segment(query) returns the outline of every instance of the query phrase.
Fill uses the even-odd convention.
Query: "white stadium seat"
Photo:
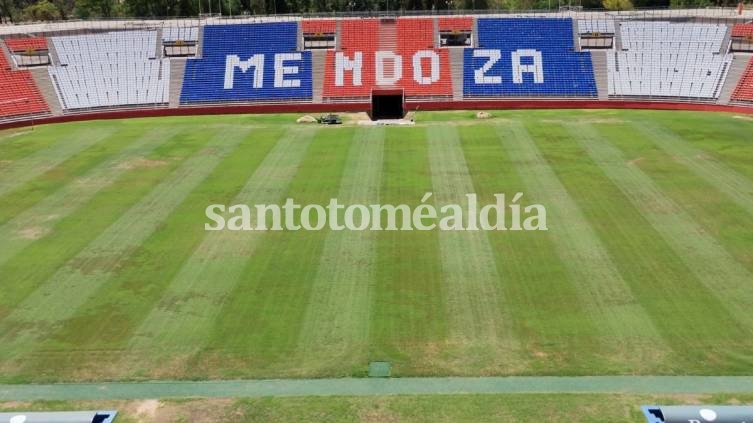
[[[75,109],[168,103],[170,66],[168,59],[156,59],[157,31],[122,31],[101,34],[55,37],[51,38],[59,57],[60,65],[49,67],[49,71],[62,105],[66,109]]]
[[[718,97],[732,59],[732,55],[719,54],[727,29],[727,25],[707,24],[677,24],[666,22],[625,22],[620,24],[620,33],[622,41],[622,51],[609,52],[607,62],[609,75],[608,84],[609,96],[680,97],[702,99],[714,99]]]

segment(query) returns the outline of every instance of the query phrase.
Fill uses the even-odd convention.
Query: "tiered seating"
[[[609,87],[609,96],[622,96],[681,97],[687,98],[710,99],[718,97],[732,59],[732,55],[720,55],[719,51],[726,32],[726,26],[705,24],[671,24],[667,22],[629,22],[620,24],[624,52],[612,52],[608,53]]]
[[[203,59],[187,60],[181,97],[182,103],[236,101],[312,100],[311,55],[310,51],[297,52],[297,22],[230,25],[209,25],[204,28],[203,45]]]
[[[579,19],[578,22],[578,30],[580,35],[593,34],[615,34],[615,25],[613,20],[597,19]]]
[[[26,52],[30,50],[48,50],[46,38],[42,37],[29,37],[27,38],[13,38],[5,39],[6,45],[11,53],[19,53]]]
[[[439,31],[442,32],[465,31],[472,31],[473,25],[473,17],[439,17],[438,20]]]
[[[623,50],[680,50],[701,51],[713,53],[719,53],[728,27],[723,24],[701,24],[689,23],[675,24],[668,22],[636,22],[623,22],[620,26]]]
[[[198,27],[164,27],[162,34],[162,39],[163,43],[188,42],[194,42],[198,41]]]
[[[13,56],[17,66],[22,67],[28,66],[47,65],[50,63],[48,52],[47,40],[43,37],[24,37],[22,38],[9,38],[5,40],[6,45]]]
[[[100,34],[56,37],[51,38],[59,57],[60,66],[49,67],[49,71],[64,110],[166,103],[169,101],[169,60],[155,60],[157,36],[156,31],[123,31]]]
[[[406,97],[448,96],[452,94],[452,81],[447,50],[435,48],[434,20],[430,18],[402,18],[383,23],[375,19],[351,20],[342,20],[340,29],[341,43],[340,52],[331,51],[327,53],[323,97],[328,98],[341,98],[368,97],[374,88],[403,89]],[[383,66],[383,80],[378,80],[379,66]],[[357,57],[360,61],[360,69],[353,64]],[[384,58],[379,64],[376,59],[377,53]],[[338,59],[340,69],[345,69],[338,78]],[[399,68],[395,69],[396,59],[402,64]]]
[[[731,34],[731,48],[733,51],[748,52],[753,52],[753,23],[748,23],[746,24],[735,24],[732,29]]]
[[[552,97],[575,96],[596,97],[596,89],[590,52],[575,52],[573,48],[572,19],[528,18],[487,18],[477,20],[479,49],[465,49],[464,64],[464,80],[463,93],[467,97],[543,96]]]
[[[308,19],[301,22],[301,29],[303,34],[332,34],[336,33],[337,21],[330,19]]]
[[[749,102],[753,102],[753,58],[751,58],[747,66],[745,71],[733,93],[732,100]]]
[[[732,29],[731,36],[738,38],[749,38],[753,37],[753,23],[749,23],[745,24],[735,24]]]
[[[659,51],[609,53],[608,68],[610,69],[609,90],[610,95],[625,96],[716,98],[721,87],[720,79],[730,64],[731,57],[706,53]]]
[[[170,57],[187,56],[195,56],[197,47],[199,27],[167,27],[163,29],[162,38],[162,45],[164,56]]]
[[[0,119],[12,117],[46,112],[49,110],[46,104],[34,82],[30,72],[26,70],[13,71],[4,54],[0,50]]]

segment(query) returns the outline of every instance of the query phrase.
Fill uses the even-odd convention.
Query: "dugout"
[[[393,90],[373,90],[371,94],[371,116],[372,120],[391,119],[402,119],[405,114],[404,91],[401,89],[397,89]]]

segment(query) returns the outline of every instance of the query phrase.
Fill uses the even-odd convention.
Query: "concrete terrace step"
[[[170,70],[169,93],[169,108],[177,108],[180,103],[180,97],[182,89],[183,80],[187,59],[183,58],[170,60]]]
[[[63,114],[62,107],[48,70],[47,67],[38,67],[30,69],[30,72],[35,83],[39,89],[42,96],[50,109],[50,113],[54,116],[59,116]]]
[[[726,79],[720,93],[718,101],[719,104],[729,104],[733,93],[744,73],[751,56],[749,55],[735,54],[728,70]]]
[[[591,53],[592,64],[594,72],[594,76],[597,88],[598,96],[598,100],[608,100],[608,74],[607,55],[607,51],[597,50],[592,50]]]

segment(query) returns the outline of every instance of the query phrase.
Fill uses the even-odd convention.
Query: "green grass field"
[[[475,120],[472,112],[419,113],[416,127],[304,126],[292,124],[297,116],[233,116],[147,119],[66,124],[0,132],[0,382],[365,376],[369,361],[384,360],[393,363],[393,376],[483,375],[751,375],[753,359],[753,119],[728,114],[640,111],[494,111],[492,120]],[[544,204],[549,231],[450,232],[436,231],[323,231],[205,232],[205,208],[211,204],[282,204],[289,197],[301,204],[327,204],[335,196],[341,203],[418,205],[427,191],[436,205],[462,202],[466,193],[477,193],[481,204],[491,203],[495,193],[525,193],[522,204]]]

